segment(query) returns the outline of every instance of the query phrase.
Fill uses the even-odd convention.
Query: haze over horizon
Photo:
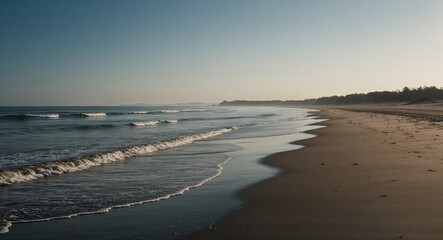
[[[202,1],[101,1],[31,1],[5,0],[0,2],[0,106],[39,105],[111,105],[141,103],[218,102],[237,99],[263,100],[276,99],[301,99],[375,91],[400,89],[404,87],[434,86],[443,87],[443,69],[440,65],[443,60],[443,1],[432,0],[374,1]]]

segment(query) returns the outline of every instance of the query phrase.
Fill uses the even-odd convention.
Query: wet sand
[[[443,239],[443,121],[433,121],[412,108],[399,114],[394,111],[375,109],[339,109],[325,108],[317,115],[331,120],[322,123],[328,127],[312,131],[318,137],[297,142],[308,147],[302,149],[274,154],[264,159],[263,163],[283,169],[282,174],[254,185],[240,192],[240,196],[246,203],[245,207],[237,211],[221,222],[214,224],[208,229],[189,236],[188,239]],[[442,110],[436,109],[437,115],[441,116]]]

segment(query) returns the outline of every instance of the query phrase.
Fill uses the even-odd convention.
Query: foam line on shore
[[[225,153],[229,157],[221,163],[217,164],[216,173],[213,175],[204,179],[196,184],[189,186],[183,188],[175,192],[159,197],[131,203],[121,204],[104,208],[96,211],[93,211],[77,213],[64,216],[60,216],[47,218],[28,220],[20,220],[14,221],[2,220],[2,224],[0,226],[0,234],[4,234],[9,232],[9,228],[11,227],[13,223],[22,223],[39,222],[52,220],[59,219],[65,219],[83,215],[89,215],[94,214],[105,213],[110,211],[115,208],[121,208],[133,206],[152,202],[156,202],[164,200],[171,198],[175,196],[182,195],[186,192],[194,188],[200,187],[207,182],[215,178],[221,174],[223,169],[223,165],[232,159],[232,155]],[[231,128],[232,131],[236,128]]]

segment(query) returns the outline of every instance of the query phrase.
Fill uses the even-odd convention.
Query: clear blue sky
[[[0,105],[109,105],[125,103],[170,103],[195,101],[210,102],[239,99],[299,99],[329,95],[371,91],[400,89],[404,86],[415,87],[426,85],[443,86],[443,1],[412,0],[286,1],[255,1],[203,0],[115,1],[111,0],[95,1],[64,0],[40,1],[1,0],[0,5]]]

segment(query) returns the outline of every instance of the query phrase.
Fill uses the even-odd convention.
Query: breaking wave
[[[60,117],[59,114],[24,114],[25,117],[30,118],[41,118],[54,119],[58,119]]]
[[[188,135],[154,143],[129,147],[113,151],[101,153],[89,156],[79,157],[62,161],[49,162],[13,169],[0,171],[0,185],[8,185],[26,182],[41,178],[85,170],[93,167],[124,160],[131,157],[139,156],[158,151],[172,148],[192,143],[196,141],[202,140],[220,135],[231,131],[237,129],[236,127],[228,127],[220,129],[214,130],[196,134]]]
[[[42,119],[56,119],[60,118],[60,115],[58,114],[20,114],[16,115],[6,115],[1,118],[14,120],[14,119],[18,120],[33,119],[31,118]]]
[[[100,112],[102,113],[80,113],[81,116],[86,117],[96,118],[101,117],[106,117],[106,113]]]
[[[163,110],[140,111],[118,112],[102,112],[90,113],[86,112],[74,113],[66,113],[60,114],[56,113],[42,114],[31,114],[33,113],[25,114],[17,114],[0,116],[0,118],[10,120],[23,120],[35,118],[46,119],[56,119],[70,117],[75,117],[98,118],[105,117],[108,115],[136,115],[153,114],[157,114],[189,112],[203,112],[209,110],[203,109],[180,109],[182,110],[174,109],[165,109]]]
[[[206,178],[195,184],[190,186],[187,186],[175,192],[167,194],[163,196],[158,197],[140,201],[123,204],[114,205],[114,206],[107,207],[94,211],[83,212],[75,213],[67,215],[52,217],[35,219],[10,221],[3,219],[0,225],[0,234],[4,234],[9,232],[9,229],[12,225],[12,223],[22,223],[39,222],[52,220],[57,219],[63,219],[75,217],[83,215],[88,215],[108,212],[116,208],[121,208],[133,206],[152,202],[156,202],[169,199],[169,198],[184,194],[185,192],[190,190],[201,186],[207,182],[217,177],[221,174],[223,169],[223,165],[232,159],[231,155],[227,154],[228,158],[226,160],[218,164],[217,165],[217,169],[215,174]],[[237,129],[235,128],[229,128],[232,129]]]
[[[179,110],[161,110],[158,112],[167,113],[178,113],[181,111]]]
[[[176,123],[179,121],[177,120],[158,120],[160,121],[155,121],[139,122],[134,122],[130,124],[130,125],[138,127],[143,126],[152,126],[160,124],[167,124]]]

